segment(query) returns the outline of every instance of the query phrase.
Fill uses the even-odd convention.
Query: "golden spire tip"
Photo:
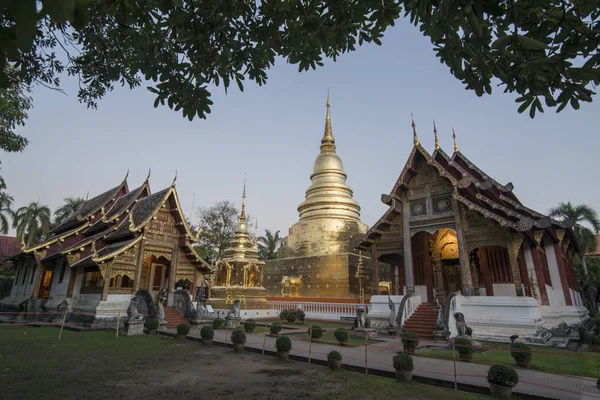
[[[411,121],[412,121],[411,125],[413,129],[413,137],[414,145],[417,146],[419,145],[419,141],[417,135],[416,129],[416,125],[414,119],[413,113],[411,113]]]
[[[436,151],[440,149],[440,146],[438,138],[438,134],[435,121],[434,119],[433,124],[434,128],[435,144],[435,149]]]
[[[454,128],[452,128],[453,133],[454,147],[454,152],[457,153],[459,152],[459,148],[458,148],[456,136]]]

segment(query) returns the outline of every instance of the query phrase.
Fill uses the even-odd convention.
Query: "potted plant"
[[[159,326],[159,320],[156,318],[150,318],[146,320],[144,325],[149,334],[154,335],[155,335]]]
[[[252,333],[256,326],[255,320],[253,319],[249,319],[245,321],[244,326],[244,331],[247,333]]]
[[[523,343],[513,343],[511,346],[511,356],[515,359],[517,366],[524,368],[530,368],[531,365],[532,353],[531,347]]]
[[[177,339],[185,339],[188,334],[190,330],[190,326],[189,325],[184,323],[179,323],[181,324],[177,325]]]
[[[276,335],[280,332],[282,328],[280,324],[276,323],[275,323],[270,326],[270,334],[272,335]]]
[[[510,398],[512,393],[512,388],[518,384],[519,378],[517,373],[514,368],[502,365],[493,365],[488,371],[487,379],[489,384],[490,392],[493,397],[506,398]]]
[[[311,325],[311,328],[309,328],[309,332],[308,332],[311,337],[311,341],[313,339],[318,339],[322,337],[324,331],[325,330],[317,325]]]
[[[292,347],[292,343],[291,339],[287,336],[281,336],[277,338],[275,345],[278,352],[279,358],[283,360],[288,360],[289,356],[289,351],[290,351]]]
[[[409,354],[405,353],[401,353],[395,355],[393,359],[393,365],[395,369],[398,381],[405,382],[410,382],[412,379],[412,374],[414,367],[413,359]]]
[[[337,351],[334,350],[329,352],[327,357],[328,361],[329,369],[334,370],[341,369],[342,359],[342,358],[341,354]]]
[[[296,315],[298,320],[299,321],[303,324],[305,320],[305,312],[301,309],[299,308],[295,310]]]
[[[466,338],[456,338],[455,343],[455,348],[459,355],[461,361],[469,362],[472,360],[473,350],[472,343],[470,339]]]
[[[211,345],[214,337],[214,328],[208,325],[204,325],[201,329],[200,333],[202,340],[203,345]]]
[[[343,328],[339,328],[334,331],[334,335],[336,339],[337,339],[341,346],[346,346],[348,345],[349,333]]]
[[[242,352],[244,349],[246,340],[246,336],[244,332],[241,330],[236,329],[232,332],[231,337],[231,342],[233,343],[234,349],[237,352]]]
[[[213,328],[216,329],[220,329],[222,328],[224,324],[224,320],[220,318],[217,318],[213,320]]]
[[[417,333],[411,332],[404,332],[402,336],[402,341],[404,349],[405,352],[409,354],[414,354],[416,348],[417,348],[419,341],[419,337]]]

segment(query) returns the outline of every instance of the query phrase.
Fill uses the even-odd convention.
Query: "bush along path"
[[[376,370],[394,373],[393,356],[402,350],[401,340],[371,344],[367,346],[355,347],[343,347],[336,343],[325,344],[313,341],[299,340],[290,335],[293,343],[289,358],[298,357],[322,360],[326,364],[328,353],[332,350],[339,351],[343,359],[343,366],[351,366],[358,370],[365,370],[365,362],[369,370]],[[517,369],[519,376],[519,384],[513,389],[513,393],[529,395],[536,397],[555,399],[600,400],[600,391],[596,386],[596,379],[545,373],[526,369]],[[456,383],[479,387],[486,391],[488,387],[487,376],[489,365],[427,357],[422,357],[417,354],[412,357],[414,362],[413,379],[422,378],[448,382],[454,384],[454,370],[456,364]],[[275,343],[279,335],[264,334],[264,326],[247,335],[245,346],[246,350],[263,351],[263,349],[270,354],[275,354],[276,350]],[[213,341],[231,347],[231,331],[221,330],[215,330]],[[194,341],[198,333],[198,329],[192,329],[188,337]],[[172,329],[171,335],[177,333]]]

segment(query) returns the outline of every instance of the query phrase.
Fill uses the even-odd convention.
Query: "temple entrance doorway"
[[[143,265],[140,286],[141,289],[147,289],[153,297],[156,305],[158,300],[158,295],[162,287],[169,284],[170,268],[170,261],[163,256],[159,257],[151,256],[145,259]]]
[[[38,294],[38,298],[41,299],[48,299],[51,287],[52,282],[53,272],[52,270],[45,270],[43,275],[42,280]]]
[[[444,291],[447,293],[452,293],[461,290],[462,286],[461,268],[459,259],[445,259],[447,260],[442,260],[443,268],[442,267],[444,286]]]

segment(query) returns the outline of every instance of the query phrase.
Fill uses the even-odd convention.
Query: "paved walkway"
[[[402,350],[402,345],[400,340],[377,343],[368,345],[366,355],[364,346],[358,347],[342,347],[334,344],[312,343],[306,340],[294,339],[294,334],[289,334],[293,341],[293,347],[290,354],[304,357],[308,357],[310,352],[312,359],[326,360],[328,351],[337,350],[342,354],[343,364],[358,367],[365,367],[365,361],[369,368],[393,372],[392,359],[395,353]],[[520,382],[513,392],[538,396],[555,399],[565,399],[600,400],[600,390],[596,388],[596,379],[549,374],[532,370],[518,369]],[[454,382],[454,365],[456,365],[456,382],[488,388],[487,378],[488,365],[417,356],[413,356],[415,369],[412,375],[416,376]],[[275,351],[275,338],[260,332],[258,325],[254,333],[247,335],[246,347],[262,350]],[[231,331],[221,330],[215,330],[214,342],[231,344],[230,337]],[[189,336],[194,338],[198,337],[198,331],[195,327],[191,329]],[[282,330],[281,335],[285,332],[292,333],[292,331]]]

